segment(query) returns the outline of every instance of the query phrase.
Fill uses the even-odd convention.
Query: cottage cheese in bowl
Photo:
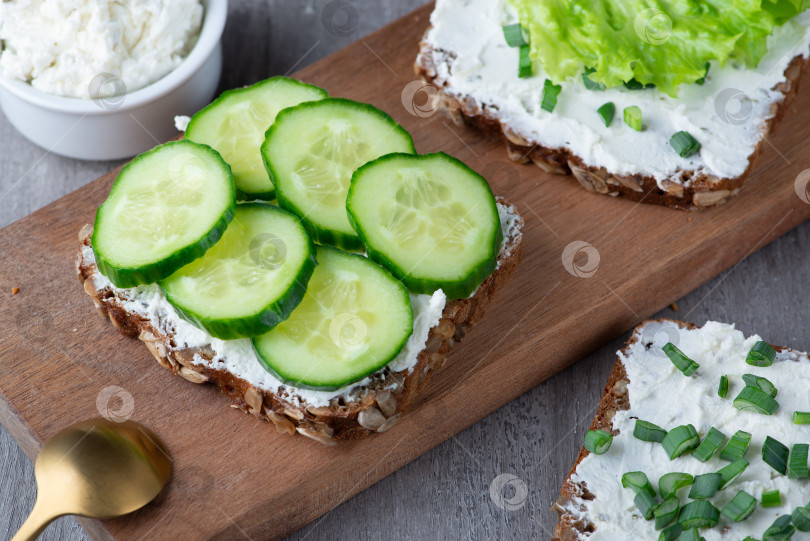
[[[29,83],[35,88],[52,95],[89,99],[121,94],[142,88],[160,79],[177,67],[193,48],[200,34],[203,17],[203,7],[199,0],[13,0],[0,2],[0,39],[4,43],[0,58],[0,76]]]
[[[222,68],[221,38],[228,15],[228,0],[1,0],[0,7],[0,106],[8,122],[24,136],[49,152],[85,160],[107,160],[131,157],[177,135],[171,119],[176,114],[190,115],[207,105],[215,94]]]

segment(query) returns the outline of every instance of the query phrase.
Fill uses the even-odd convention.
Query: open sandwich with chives
[[[747,2],[720,0],[437,0],[415,62],[416,72],[440,94],[442,104],[458,123],[465,123],[505,142],[510,159],[556,174],[570,174],[590,192],[687,209],[709,208],[722,204],[742,187],[764,142],[796,94],[798,81],[810,54],[810,5],[806,0]]]
[[[620,352],[577,460],[564,483],[554,508],[559,515],[554,541],[699,540],[750,540],[804,539],[810,529],[810,498],[808,464],[810,426],[794,422],[810,409],[810,360],[806,353],[771,346],[757,336],[748,337],[728,324],[709,322],[702,327],[670,320],[645,321],[634,330],[626,347]],[[716,392],[722,379],[728,392]]]
[[[442,367],[452,347],[482,315],[493,295],[511,276],[522,255],[522,220],[514,206],[494,196],[486,180],[463,162],[443,153],[417,155],[411,135],[386,113],[366,103],[327,97],[326,90],[285,77],[277,77],[226,93],[191,118],[184,139],[160,145],[124,166],[93,224],[82,229],[77,271],[98,312],[125,334],[141,339],[162,366],[193,383],[214,383],[240,409],[272,423],[282,432],[302,434],[327,445],[393,428],[434,371]]]

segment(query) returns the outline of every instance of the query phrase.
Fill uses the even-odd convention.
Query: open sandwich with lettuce
[[[716,207],[740,190],[766,138],[797,91],[797,84],[810,52],[810,12],[807,0],[769,0],[740,2],[724,0],[437,0],[430,26],[421,43],[414,69],[432,86],[454,121],[468,124],[504,141],[514,162],[533,163],[550,174],[572,174],[588,191],[686,209]]]

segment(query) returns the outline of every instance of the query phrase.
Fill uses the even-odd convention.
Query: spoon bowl
[[[67,427],[45,443],[35,462],[35,472],[38,488],[37,500],[29,517],[12,541],[34,540],[50,521],[62,515],[71,514],[103,519],[115,517],[135,511],[156,497],[168,480],[171,469],[171,460],[165,445],[152,431],[133,421],[115,422],[102,419],[91,419]]]

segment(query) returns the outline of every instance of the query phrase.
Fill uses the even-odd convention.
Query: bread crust
[[[175,345],[172,334],[155,327],[150,320],[125,308],[122,291],[109,286],[99,287],[93,277],[98,272],[94,262],[85,260],[80,248],[77,263],[77,274],[86,292],[92,299],[98,313],[109,320],[122,334],[142,340],[161,366],[194,383],[213,383],[231,399],[232,406],[259,418],[273,422],[280,432],[299,433],[328,445],[334,445],[340,440],[363,438],[375,432],[384,432],[394,426],[435,372],[443,366],[454,344],[463,338],[469,328],[483,317],[487,306],[497,292],[510,278],[523,256],[523,220],[515,213],[517,234],[510,237],[498,258],[498,267],[470,298],[448,301],[438,325],[430,329],[425,348],[418,355],[418,361],[411,369],[395,372],[385,369],[373,375],[369,384],[361,387],[347,399],[340,397],[333,398],[328,406],[314,407],[285,393],[280,394],[252,386],[249,382],[226,370],[212,368],[210,363],[191,362],[196,354],[209,362],[215,353],[209,348],[182,348]],[[82,248],[90,245],[92,226],[87,225],[78,233]]]
[[[436,53],[453,56],[451,52],[436,50],[424,37],[420,43],[420,51],[414,65],[414,72],[439,91],[441,109],[458,125],[467,125],[506,145],[508,156],[514,162],[524,164],[533,163],[547,173],[566,175],[571,174],[589,192],[613,196],[623,196],[632,200],[687,210],[702,209],[721,205],[738,192],[758,160],[763,142],[781,118],[798,91],[800,75],[810,61],[810,57],[795,56],[785,71],[785,80],[774,87],[785,96],[773,104],[762,135],[756,148],[749,158],[748,169],[737,178],[721,178],[692,171],[682,171],[680,175],[681,182],[663,181],[665,189],[660,189],[654,177],[643,175],[615,175],[604,168],[587,165],[579,156],[566,148],[549,148],[515,133],[508,125],[503,123],[492,109],[472,96],[458,94],[438,75]]]

